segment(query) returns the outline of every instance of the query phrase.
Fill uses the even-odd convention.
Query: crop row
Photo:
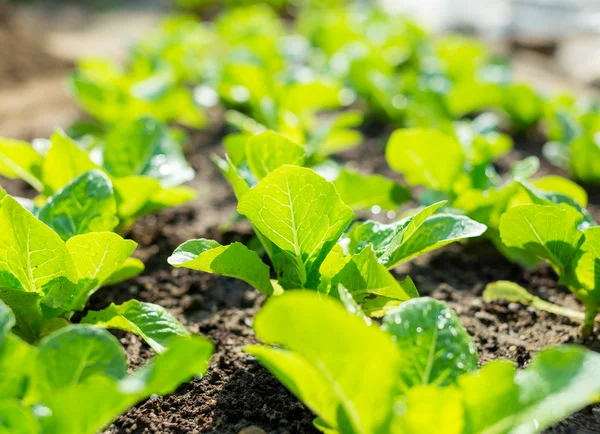
[[[237,213],[252,225],[257,243],[223,245],[211,239],[192,239],[179,246],[168,259],[170,265],[241,279],[269,298],[253,326],[263,344],[245,348],[316,414],[315,426],[326,433],[433,433],[464,434],[537,433],[596,400],[600,393],[600,356],[582,346],[566,345],[545,349],[521,372],[509,361],[493,361],[480,366],[476,346],[449,305],[420,295],[409,275],[399,281],[391,271],[403,263],[452,243],[485,237],[510,261],[531,269],[545,260],[586,309],[583,313],[539,299],[512,282],[495,282],[486,287],[485,299],[514,301],[582,321],[581,334],[592,335],[600,304],[600,231],[587,207],[587,192],[572,180],[558,176],[536,176],[540,163],[534,156],[513,163],[506,174],[497,173],[494,163],[513,149],[512,136],[536,129],[546,135],[545,156],[569,169],[575,179],[600,183],[600,148],[595,142],[600,116],[593,107],[582,107],[570,96],[546,98],[527,86],[511,82],[508,65],[491,56],[480,42],[455,35],[433,39],[411,21],[370,8],[299,9],[295,22],[285,21],[269,8],[254,6],[226,11],[207,24],[187,15],[170,18],[155,33],[133,46],[125,67],[95,59],[83,60],[68,81],[74,96],[91,117],[33,143],[0,138],[0,175],[27,182],[38,194],[32,200],[0,194],[0,433],[97,433],[128,408],[153,395],[170,393],[179,385],[206,372],[213,347],[208,339],[191,335],[179,321],[159,305],[132,300],[97,311],[87,309],[88,299],[100,289],[142,274],[145,264],[132,256],[137,244],[125,238],[136,219],[194,199],[197,192],[183,184],[195,176],[183,153],[189,135],[223,121],[225,155],[212,157],[238,200]],[[343,165],[332,155],[360,144],[369,130],[384,138],[393,129],[384,150],[388,167],[402,175],[404,183],[379,175],[366,175]],[[144,340],[157,354],[151,362],[129,375],[123,347],[106,329],[129,331]],[[370,210],[386,210],[389,223],[359,218]],[[398,208],[412,200],[415,205],[396,218]]]

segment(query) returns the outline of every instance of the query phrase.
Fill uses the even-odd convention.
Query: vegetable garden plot
[[[507,80],[495,82],[487,72],[497,65],[478,42],[460,37],[430,38],[413,23],[372,10],[357,13],[352,7],[317,11],[301,9],[293,30],[267,7],[226,10],[210,24],[187,17],[168,20],[160,31],[135,46],[128,64],[121,68],[104,61],[84,61],[70,81],[74,95],[93,117],[33,144],[0,139],[0,174],[25,181],[38,192],[36,197],[13,197],[15,183],[2,190],[0,249],[0,364],[9,375],[0,385],[0,429],[9,432],[234,432],[263,430],[267,432],[420,433],[447,433],[524,433],[573,431],[596,432],[595,412],[577,412],[596,401],[600,387],[595,377],[599,362],[596,340],[581,337],[593,333],[596,312],[596,206],[588,206],[588,193],[564,172],[535,157],[515,160],[520,138],[527,129],[543,128],[551,139],[559,115],[554,101]],[[593,110],[583,118],[574,115],[580,138],[593,131]],[[576,141],[562,140],[575,161]],[[541,306],[554,313],[577,312],[564,317],[531,308]],[[106,390],[100,405],[87,399]],[[369,37],[373,25],[383,31],[380,38]],[[67,401],[82,406],[75,418]],[[529,307],[489,300],[524,301]]]

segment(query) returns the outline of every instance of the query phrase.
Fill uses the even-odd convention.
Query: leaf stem
[[[580,331],[583,336],[590,336],[593,332],[594,324],[598,311],[596,307],[588,307],[585,313],[584,321],[581,327]]]

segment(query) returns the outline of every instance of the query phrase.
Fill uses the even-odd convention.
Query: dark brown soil
[[[259,293],[241,281],[187,270],[175,270],[165,260],[181,242],[193,238],[212,238],[221,242],[248,241],[252,231],[246,223],[228,224],[237,204],[229,187],[208,158],[212,152],[221,152],[220,140],[221,130],[193,135],[189,159],[199,174],[191,185],[199,191],[199,198],[191,204],[146,217],[135,224],[130,235],[139,245],[136,255],[146,262],[147,270],[143,275],[114,287],[103,289],[93,297],[89,308],[98,309],[133,298],[161,304],[180,319],[193,333],[201,333],[214,341],[216,350],[206,377],[181,386],[173,395],[144,401],[116,420],[105,432],[109,434],[126,433],[220,433],[224,434],[297,433],[317,432],[312,425],[313,415],[273,378],[267,370],[243,352],[243,346],[257,342],[252,330],[252,319],[265,300]],[[568,291],[556,286],[556,277],[548,267],[529,272],[509,263],[488,243],[477,242],[466,245],[456,244],[417,260],[397,270],[399,274],[410,274],[421,293],[446,301],[454,308],[477,344],[482,362],[501,357],[513,360],[523,368],[537,351],[552,344],[579,343],[599,351],[600,343],[597,339],[582,341],[578,336],[578,324],[566,319],[513,304],[487,304],[482,301],[481,294],[487,283],[501,279],[514,280],[543,298],[578,309],[580,305]],[[13,58],[12,62],[0,62],[0,85],[27,80],[28,76],[66,67],[27,43],[21,52],[29,54],[18,60],[10,31],[2,28],[0,15],[0,58]],[[382,151],[386,133],[378,132],[359,148],[345,153],[341,158],[367,172],[398,176],[388,170]],[[600,407],[591,406],[549,430],[548,434],[591,434],[600,432]],[[153,352],[136,337],[123,333],[116,333],[126,349],[132,370],[153,357]],[[539,144],[523,141],[522,146],[499,164],[500,169],[506,169],[510,161],[534,153],[539,155]],[[31,198],[34,192],[19,181],[2,180],[2,185],[12,194]],[[600,189],[591,190],[592,210],[600,218]],[[544,164],[542,173],[557,173],[556,169]],[[2,48],[11,50],[4,57]]]

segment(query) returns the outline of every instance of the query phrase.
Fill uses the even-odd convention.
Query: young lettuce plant
[[[383,210],[396,210],[398,206],[410,199],[410,190],[388,178],[378,175],[367,175],[342,167],[337,163],[327,158],[328,153],[321,153],[311,149],[309,145],[303,146],[276,132],[268,130],[254,135],[243,135],[235,134],[227,136],[224,142],[228,155],[235,167],[236,171],[240,173],[249,185],[253,186],[273,169],[283,164],[290,164],[313,168],[316,172],[335,185],[337,191],[343,201],[354,210],[370,210],[374,205]],[[228,162],[218,157],[212,157],[218,166],[228,168]]]
[[[35,201],[36,205],[43,206],[47,199],[62,192],[63,196],[69,195],[63,191],[78,177],[88,172],[96,170],[104,172],[110,180],[116,201],[116,213],[120,221],[119,230],[125,230],[139,217],[156,212],[167,207],[179,205],[193,199],[196,195],[195,191],[188,187],[177,185],[193,176],[193,172],[181,155],[178,146],[163,125],[148,118],[142,118],[133,123],[123,124],[106,136],[104,150],[104,166],[93,161],[90,155],[61,130],[56,131],[50,140],[49,147],[40,152],[25,142],[4,139],[0,139],[0,174],[9,178],[23,179],[39,192],[40,196]],[[111,213],[112,209],[99,209],[98,213]],[[108,200],[98,205],[111,207]],[[105,188],[106,196],[110,195]]]
[[[10,307],[16,316],[15,333],[28,342],[35,343],[54,331],[69,326],[73,313],[83,311],[88,300],[100,287],[117,283],[140,272],[139,261],[130,262],[130,256],[136,248],[136,243],[111,232],[94,232],[70,237],[66,242],[54,231],[35,217],[7,194],[0,202],[0,225],[3,229],[0,234],[0,300]],[[188,334],[184,327],[162,307],[152,304],[131,300],[118,306],[113,304],[101,311],[89,311],[80,322],[102,327],[125,330],[139,335],[156,351],[163,352],[171,337]]]
[[[363,319],[347,312],[339,302],[305,291],[296,291],[269,300],[255,319],[254,328],[257,335],[266,345],[251,345],[245,350],[257,359],[316,415],[315,426],[325,433],[359,433],[438,434],[539,433],[574,412],[596,401],[600,388],[600,381],[594,373],[600,368],[600,355],[583,347],[566,345],[547,349],[538,354],[526,369],[518,372],[512,362],[502,360],[490,362],[477,369],[478,358],[474,343],[451,308],[444,303],[428,298],[418,298],[406,302],[386,315],[381,328],[377,325],[367,325]],[[301,327],[288,327],[299,323]]]
[[[596,107],[585,107],[573,95],[563,94],[549,100],[545,104],[545,111],[542,123],[549,141],[544,145],[543,153],[552,163],[569,171],[575,178],[585,182],[596,184],[600,183],[600,150],[597,133],[600,129],[600,115]]]
[[[238,212],[250,221],[274,269],[278,281],[274,286],[270,279],[270,271],[257,254],[239,243],[223,247],[214,241],[202,239],[188,241],[177,248],[169,259],[170,265],[240,278],[269,296],[287,289],[311,289],[336,295],[338,283],[344,285],[370,315],[381,316],[389,307],[418,295],[410,277],[399,283],[388,270],[399,264],[425,252],[462,239],[481,235],[486,227],[463,216],[444,215],[431,216],[443,203],[437,204],[394,224],[377,226],[373,221],[358,225],[348,235],[349,242],[342,235],[353,221],[353,211],[342,201],[333,185],[310,169],[289,165],[282,165],[271,171],[270,160],[265,160],[265,166],[270,172],[251,189],[231,164],[223,168],[238,198]],[[348,244],[350,248],[345,251],[343,246]]]
[[[99,59],[85,59],[79,63],[77,70],[69,78],[69,87],[74,97],[84,110],[105,124],[110,125],[126,120],[133,120],[141,116],[151,116],[163,122],[176,122],[192,128],[202,128],[206,122],[205,114],[200,106],[196,103],[190,90],[177,82],[176,72],[167,62],[157,62],[160,67],[150,71],[144,67],[140,67],[135,70],[125,70],[110,61]]]
[[[125,353],[118,340],[106,330],[84,325],[70,325],[46,336],[34,347],[10,332],[17,321],[9,308],[0,299],[0,428],[1,433],[48,434],[94,434],[106,427],[119,415],[137,403],[153,395],[163,395],[173,392],[180,384],[205,373],[214,347],[209,340],[196,336],[179,336],[171,340],[168,349],[154,358],[151,362],[128,375]]]
[[[499,234],[500,217],[508,209],[518,204],[535,203],[566,203],[580,210],[590,224],[595,224],[586,209],[587,195],[583,189],[573,182],[558,176],[548,176],[530,180],[537,170],[540,162],[534,158],[526,159],[514,164],[511,168],[510,178],[503,182],[493,168],[492,163],[494,159],[510,150],[509,144],[494,134],[475,135],[465,146],[465,138],[461,142],[452,135],[438,131],[423,129],[402,129],[393,133],[387,145],[386,154],[387,161],[393,169],[403,173],[408,184],[427,188],[420,200],[426,205],[444,198],[453,212],[465,215],[489,227],[486,236],[494,243],[498,250],[510,260],[531,268],[538,263],[538,259],[520,250],[510,248],[503,243]]]
[[[500,226],[500,235],[505,245],[525,252],[547,262],[559,276],[559,284],[564,285],[582,302],[586,310],[581,331],[585,336],[592,333],[595,319],[600,307],[600,275],[598,269],[600,262],[600,227],[590,227],[580,212],[568,205],[547,205],[531,204],[515,206],[502,215]],[[508,299],[532,305],[540,309],[568,316],[578,320],[583,315],[538,299],[528,294],[526,290],[516,285],[501,282],[488,287],[484,295],[488,300],[499,299]]]

